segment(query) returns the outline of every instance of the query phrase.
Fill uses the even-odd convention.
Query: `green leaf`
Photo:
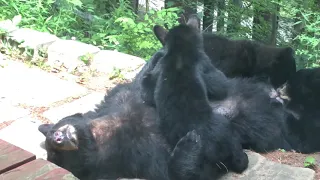
[[[310,156],[308,156],[305,158],[304,165],[306,167],[315,165],[316,161],[314,157]]]
[[[279,149],[279,151],[283,152],[283,153],[287,151],[283,149]]]

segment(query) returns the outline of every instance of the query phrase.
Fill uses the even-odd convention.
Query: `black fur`
[[[140,101],[140,97],[134,94],[129,84],[125,85],[120,85],[113,91],[118,93],[107,96],[105,103],[97,109],[97,113],[91,112],[84,114],[78,114],[67,117],[61,120],[50,128],[43,129],[49,125],[42,125],[38,128],[46,137],[46,149],[48,153],[48,160],[70,171],[81,179],[116,179],[120,177],[130,178],[163,179],[168,179],[167,168],[168,159],[171,151],[158,132],[158,128],[156,124],[154,108],[148,107]],[[78,149],[69,151],[59,149],[55,147],[52,139],[52,135],[59,128],[65,124],[69,124],[75,127],[79,141]],[[108,98],[112,103],[108,104]]]
[[[284,99],[287,111],[290,115],[287,120],[290,132],[290,142],[296,151],[304,153],[311,153],[315,152],[320,151],[320,142],[315,139],[315,138],[320,136],[320,72],[320,68],[314,68],[312,69],[302,69],[296,72],[294,76],[289,79],[287,83],[278,89],[280,96]]]
[[[288,80],[296,71],[296,63],[294,57],[294,50],[289,47],[275,47],[264,45],[255,41],[245,40],[231,40],[227,38],[206,32],[202,34],[204,41],[203,41],[206,54],[210,57],[212,64],[222,71],[227,77],[257,77],[260,81],[269,82],[276,88],[277,88]],[[154,33],[163,45],[164,43],[164,39],[166,31],[165,32],[161,30],[155,29]]]
[[[210,83],[214,85],[210,86],[207,86],[207,93],[210,100],[220,100],[228,96],[227,92],[229,88],[228,78],[219,70],[214,67],[210,62],[210,60],[204,60],[199,67],[199,71],[202,77],[206,83]],[[159,59],[164,56],[166,50],[162,49],[155,53],[144,67],[138,74],[135,79],[136,83],[140,83],[144,86],[149,88],[139,89],[141,93],[142,99],[148,104],[155,107],[154,102],[154,96],[155,86],[156,80],[159,75],[159,68],[155,68],[158,63]],[[144,80],[145,75],[152,71],[154,75]],[[161,26],[155,26],[154,29],[161,29],[165,31]],[[215,86],[218,84],[220,86]]]
[[[292,149],[291,148],[287,141],[287,126],[285,122],[287,115],[282,105],[279,101],[277,95],[273,95],[275,91],[272,86],[261,82],[255,78],[233,78],[229,79],[225,77],[223,73],[216,69],[213,65],[209,66],[211,60],[207,59],[207,61],[203,60],[201,64],[198,65],[198,70],[200,75],[205,82],[207,90],[216,89],[213,91],[207,91],[210,100],[210,104],[214,112],[223,115],[229,119],[234,130],[235,136],[240,135],[243,148],[249,148],[258,152],[266,152],[281,148],[288,150]],[[142,86],[148,88],[142,88],[142,98],[149,104],[154,106],[153,93],[155,89],[155,84],[156,80],[159,75],[159,68],[157,62],[164,56],[166,49],[162,48],[152,57],[140,75],[143,74],[147,76],[152,71],[153,76],[146,78],[141,82]],[[167,34],[167,31],[159,26],[156,26],[154,30],[161,34]],[[218,93],[213,92],[224,92],[220,98]]]
[[[154,100],[160,122],[160,129],[172,149],[176,144],[185,134],[194,129],[199,133],[202,142],[201,151],[199,155],[203,162],[200,162],[202,169],[197,169],[191,172],[198,170],[198,173],[187,174],[180,170],[175,169],[173,179],[210,179],[204,173],[205,166],[208,165],[219,172],[227,172],[218,168],[217,164],[221,162],[230,170],[240,173],[246,169],[248,165],[248,157],[243,151],[241,145],[238,140],[237,136],[232,136],[232,133],[229,122],[222,116],[214,114],[209,104],[206,85],[203,78],[203,64],[208,58],[203,51],[203,45],[201,36],[193,26],[199,22],[195,19],[191,19],[187,25],[180,25],[170,30],[167,35],[164,50],[164,55],[159,61],[155,68],[156,72],[151,72],[145,76],[145,81],[153,82],[149,80],[156,80],[154,91]]]
[[[39,131],[43,133],[46,137],[45,143],[47,152],[47,159],[52,162],[68,170],[82,180],[102,179],[137,178],[169,180],[168,170],[168,166],[172,169],[170,173],[176,173],[172,170],[176,169],[191,175],[194,169],[188,167],[193,167],[198,168],[198,158],[190,158],[193,157],[198,157],[199,150],[197,142],[189,141],[189,133],[187,137],[182,137],[181,143],[176,148],[175,152],[170,157],[171,149],[160,133],[156,118],[156,114],[155,109],[145,104],[140,98],[139,87],[136,83],[118,84],[112,89],[96,109],[83,114],[78,113],[64,118],[55,124],[44,124],[39,126]],[[77,141],[71,138],[65,138],[62,144],[57,144],[54,138],[54,133],[65,125],[71,125],[76,131]],[[73,141],[78,143],[77,149],[65,150],[64,146]],[[185,153],[180,153],[182,148]],[[67,132],[62,133],[67,134]]]
[[[314,68],[310,69],[302,69],[298,71],[288,80],[286,84],[279,88],[280,92],[284,96],[288,96],[283,98],[285,99],[290,98],[289,101],[289,107],[291,103],[292,104],[299,104],[305,108],[320,108],[320,74],[320,68]]]

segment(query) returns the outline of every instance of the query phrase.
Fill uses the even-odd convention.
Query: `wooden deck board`
[[[20,148],[9,143],[5,141],[0,139],[0,174],[13,169],[26,163],[36,159],[36,156],[33,154]]]
[[[6,180],[41,180],[45,179],[64,180],[71,180],[78,179],[66,170],[54,164],[42,159],[37,159],[35,160],[30,162],[12,170],[0,175],[0,178],[2,178]]]

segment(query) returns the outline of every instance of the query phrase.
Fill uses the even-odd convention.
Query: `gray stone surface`
[[[90,69],[94,70],[99,72],[108,74],[114,71],[114,69],[117,69],[128,72],[133,71],[137,69],[146,63],[145,60],[142,59],[138,57],[130,55],[115,51],[106,50],[102,50],[95,55],[90,65]]]
[[[4,61],[5,59],[4,55],[1,53],[0,54],[0,61]]]
[[[34,30],[26,28],[21,28],[14,31],[9,34],[10,38],[11,39],[17,42],[22,42],[21,46],[23,47],[27,47],[33,49],[38,49],[41,47],[47,46],[49,44],[59,39],[58,38],[58,37],[49,33],[43,32],[41,32]]]
[[[6,64],[6,59],[4,55],[0,53],[0,69],[5,67],[7,63]],[[0,42],[1,44],[1,39]]]
[[[3,20],[5,21],[0,21],[0,31],[9,32],[11,32],[19,28],[16,26],[17,24],[11,20]]]
[[[17,120],[9,126],[5,128],[0,131],[0,139],[2,139],[21,148],[30,152],[36,155],[37,158],[42,158],[46,159],[46,152],[42,144],[44,142],[45,138],[38,130],[38,126],[42,123],[39,121],[28,117]]]
[[[16,120],[26,116],[30,114],[30,112],[26,109],[20,107],[16,107],[11,104],[11,103],[3,100],[6,98],[2,98],[0,94],[0,111],[1,109],[0,118],[0,123],[12,120]]]
[[[58,101],[63,100],[69,97],[77,97],[83,95],[87,93],[87,89],[73,82],[62,80],[57,77],[53,75],[43,71],[37,68],[30,68],[24,64],[19,62],[13,61],[9,61],[10,63],[6,66],[4,68],[0,68],[0,79],[1,85],[0,92],[1,96],[5,98],[10,101],[14,105],[21,103],[31,106],[39,106],[37,107],[47,106],[53,103]]]
[[[95,93],[97,92],[90,94],[81,98],[70,103],[66,104],[53,108],[52,108],[42,114],[51,121],[55,123],[59,121],[61,119],[67,116],[77,113],[84,113],[90,110],[94,110],[96,104],[99,104],[103,99],[105,94],[103,93]]]
[[[85,65],[83,61],[81,61],[80,57],[89,53],[90,54],[94,54],[100,51],[98,47],[80,42],[72,40],[57,40],[48,47],[48,62],[46,63],[52,67],[59,67],[63,66],[68,69],[69,72],[73,71],[77,68]]]
[[[220,179],[223,180],[277,180],[313,180],[315,177],[315,173],[313,170],[306,168],[293,167],[288,165],[273,162],[268,160],[264,157],[257,153],[251,151],[247,151],[247,153],[249,157],[249,166],[247,170],[241,174],[231,173],[226,174],[225,176]]]

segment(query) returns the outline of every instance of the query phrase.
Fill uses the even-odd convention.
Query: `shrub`
[[[139,16],[132,12],[131,8],[128,1],[122,0],[108,8],[108,13],[101,11],[94,11],[98,6],[99,1],[92,0],[82,4],[80,0],[48,0],[44,1],[38,0],[0,0],[0,12],[1,10],[0,20],[11,19],[18,14],[22,15],[22,20],[20,26],[54,34],[63,39],[69,39],[73,37],[80,41],[98,46],[103,49],[114,49],[126,53],[138,56],[147,59],[161,46],[151,30],[155,24],[163,25],[166,24],[169,28],[177,23],[177,14],[180,10],[176,8],[165,9],[158,11],[151,10],[143,15]]]

